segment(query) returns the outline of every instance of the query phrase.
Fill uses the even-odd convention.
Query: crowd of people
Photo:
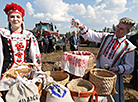
[[[104,65],[107,64],[110,66],[109,70],[113,72],[117,75],[117,79],[115,89],[117,90],[118,94],[114,94],[113,97],[115,101],[116,102],[125,102],[124,95],[124,89],[123,80],[124,76],[131,74],[133,71],[133,77],[131,81],[136,91],[137,90],[138,91],[138,59],[138,49],[136,49],[138,46],[138,34],[135,35],[127,39],[126,36],[131,30],[134,25],[135,25],[135,21],[129,18],[125,17],[124,17],[120,19],[119,23],[116,28],[115,33],[116,34],[108,34],[98,33],[93,31],[89,28],[88,27],[83,25],[81,22],[76,22],[79,24],[75,27],[79,27],[82,37],[89,40],[90,41],[101,43],[99,51],[97,57],[97,63],[96,68],[100,68],[104,69]],[[1,80],[3,74],[12,67],[22,63],[32,63],[36,64],[41,70],[41,53],[46,53],[55,52],[56,50],[56,44],[58,40],[58,38],[54,35],[50,34],[48,37],[48,35],[42,36],[36,30],[34,31],[35,35],[32,33],[24,29],[24,24],[23,26],[25,11],[21,6],[16,4],[17,3],[10,3],[12,4],[7,4],[4,9],[5,14],[6,13],[8,20],[8,29],[5,29],[1,28],[0,31],[0,63],[0,78]],[[80,42],[77,32],[78,31],[73,31],[73,36],[71,36],[69,40],[70,42],[70,47],[71,51],[78,51]],[[66,43],[67,45],[68,41],[68,40],[65,36],[61,39],[65,42],[65,46],[63,46],[63,51],[67,51]]]
[[[34,32],[34,34],[38,42],[38,46],[39,46],[40,53],[46,53],[57,52],[57,46],[56,45],[58,40],[60,40],[60,38],[55,36],[55,35],[50,34],[49,36],[47,35],[41,36],[43,35],[41,35],[36,32]],[[65,36],[63,36],[61,40],[61,41],[65,43],[66,44],[64,44],[62,49],[64,50],[62,51],[67,51],[68,38]]]
[[[58,40],[58,38],[54,35],[50,34],[49,36],[47,35],[41,36],[43,35],[38,34],[38,32],[34,32],[34,36],[35,35],[38,42],[40,53],[47,53],[56,52],[56,44]]]

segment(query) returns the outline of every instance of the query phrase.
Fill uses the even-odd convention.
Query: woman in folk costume
[[[115,100],[115,102],[125,102],[124,95],[123,77],[124,76],[129,74],[133,71],[134,67],[134,51],[136,47],[128,40],[126,38],[126,34],[128,34],[131,30],[135,23],[132,19],[124,17],[125,18],[120,19],[120,21],[115,31],[115,34],[106,34],[98,33],[93,31],[87,27],[83,25],[82,24],[79,20],[75,27],[79,27],[81,31],[82,36],[86,39],[96,42],[101,43],[101,45],[98,53],[97,60],[97,67],[95,68],[100,68],[104,69],[104,65],[107,64],[110,66],[110,69],[108,70],[112,71],[117,74],[117,78],[116,85],[115,89],[117,90],[118,94],[114,94],[113,96]]]
[[[38,44],[36,39],[32,33],[28,31],[24,30],[24,26],[23,23],[24,19],[23,18],[25,14],[25,10],[19,5],[18,5],[15,3],[10,3],[12,4],[7,4],[4,9],[4,11],[7,15],[8,16],[8,20],[9,24],[8,29],[6,29],[0,28],[0,79],[5,71],[19,64],[26,63],[32,63],[36,64],[40,69],[41,67],[41,56],[39,50]]]

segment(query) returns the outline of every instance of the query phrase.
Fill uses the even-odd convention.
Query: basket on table
[[[74,54],[77,55],[84,55],[82,56],[88,55],[89,56],[89,60],[88,60],[86,69],[89,70],[94,68],[94,57],[95,57],[91,52],[85,51],[69,51],[68,53]],[[83,52],[84,52],[84,53],[83,54]]]
[[[92,52],[84,51],[71,51],[67,52],[64,52],[64,53],[62,57],[61,65],[61,69],[63,69],[63,70],[68,72],[69,74],[70,72],[71,77],[73,76],[78,77],[82,77],[86,75],[90,70],[91,69],[95,68],[94,67],[94,54],[90,53]]]
[[[104,69],[100,69],[94,68],[96,69],[92,69],[90,72],[89,80],[96,86],[96,89],[95,89],[99,96],[100,95],[108,95],[112,94],[113,96],[113,94],[118,92],[115,91],[115,87],[117,76],[116,74],[110,71]]]
[[[53,78],[53,80],[59,84],[64,85],[65,86],[67,82],[68,82],[70,77],[69,74],[66,73],[62,71],[46,71],[46,74],[51,77]]]
[[[76,79],[72,79],[67,85],[67,88],[70,90],[71,94],[71,95],[73,98],[75,102],[88,102],[90,99],[91,97],[91,102],[93,102],[93,96],[95,96],[95,102],[98,102],[98,95],[96,91],[95,92],[95,87],[90,81],[80,78]]]
[[[32,70],[36,69],[36,70],[40,71],[42,69],[37,68],[39,67],[33,63],[23,63],[25,64],[20,64],[16,66],[15,66],[8,70],[4,73],[3,78],[8,78],[6,79],[11,78],[15,80],[15,82],[17,82],[16,77],[17,77],[17,73],[16,73],[17,71],[20,76],[24,75],[28,75],[28,73]],[[42,88],[42,83],[39,83],[37,82],[35,83],[38,88],[39,92],[40,97],[41,96]],[[26,66],[24,65],[30,66],[30,65],[35,67],[31,68],[27,68],[29,67],[23,68],[25,67],[21,68],[17,68],[20,66],[21,67],[22,66]]]

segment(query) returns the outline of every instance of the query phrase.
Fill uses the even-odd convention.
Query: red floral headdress
[[[3,9],[5,13],[9,16],[10,13],[18,13],[22,15],[23,18],[25,14],[25,11],[21,6],[16,4],[17,3],[10,3],[12,4],[7,4],[4,9]]]

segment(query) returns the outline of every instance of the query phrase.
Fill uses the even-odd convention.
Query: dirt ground
[[[52,70],[52,67],[55,62],[60,61],[61,61],[63,53],[64,53],[62,49],[60,50],[59,50],[56,52],[49,53],[45,54],[42,54],[42,69],[43,71]],[[125,77],[124,80],[124,88],[125,98],[126,102],[138,102],[138,91],[133,90],[132,85],[131,86],[130,81],[132,77],[132,75],[127,75],[126,79]],[[83,51],[87,51],[92,52],[95,56],[96,58],[99,48],[95,47],[90,47],[92,46],[87,47],[86,44],[81,44],[80,47],[80,49],[78,50]],[[67,50],[70,51],[69,47],[69,43],[67,46]]]

